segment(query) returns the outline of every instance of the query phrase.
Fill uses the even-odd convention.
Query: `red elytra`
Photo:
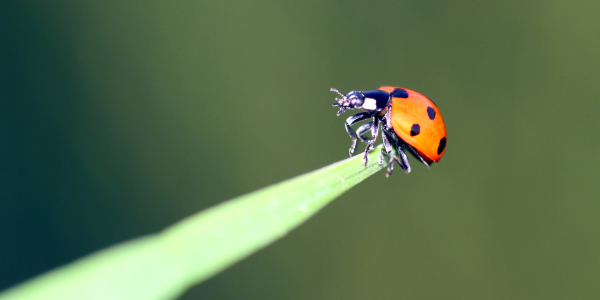
[[[391,125],[397,135],[408,144],[414,147],[421,156],[429,163],[434,162],[438,162],[445,153],[446,141],[446,130],[444,121],[438,107],[427,97],[415,91],[409,89],[396,87],[384,86],[377,89],[390,93],[397,89],[405,89],[408,93],[408,98],[392,97],[391,114]],[[420,131],[418,134],[412,136],[411,131],[415,124],[419,125]]]

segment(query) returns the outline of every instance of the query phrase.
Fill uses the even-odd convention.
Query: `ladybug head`
[[[341,93],[335,88],[331,88],[331,91],[339,94],[343,98],[336,98],[336,102],[332,106],[339,106],[340,108],[337,114],[338,116],[342,114],[347,109],[362,108],[365,98],[363,94],[359,91],[352,91],[345,95]]]

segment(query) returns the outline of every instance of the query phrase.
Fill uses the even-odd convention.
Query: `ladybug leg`
[[[383,160],[384,156],[392,154],[391,152],[393,151],[392,145],[390,141],[392,140],[392,139],[389,134],[385,129],[382,129],[382,138],[384,147],[383,147],[381,152],[380,155],[380,164],[383,164]]]
[[[398,163],[398,164],[406,174],[410,173],[411,169],[406,155],[403,151],[397,140],[389,136],[392,145],[396,150],[397,156],[393,152],[389,153],[390,157],[388,163],[388,167],[386,177],[388,177],[392,174],[394,165],[394,161]]]
[[[346,120],[345,125],[346,130],[352,140],[352,144],[349,150],[349,156],[352,156],[357,145],[358,139],[357,135],[354,131],[350,126],[356,124],[356,123],[367,119],[371,117],[371,113],[365,112],[361,112],[350,117]]]
[[[389,142],[393,139],[389,136],[389,134],[386,130],[382,130],[382,138],[384,147],[383,148],[381,153],[384,154],[390,154],[392,151],[393,150],[391,142]]]
[[[396,141],[395,137],[394,139],[395,133],[393,133],[391,128],[392,128],[389,124],[389,120],[388,122],[386,117],[380,121],[382,122],[381,127],[383,144],[384,146],[381,152],[380,159],[380,164],[382,164],[382,159],[384,155],[385,154],[390,155],[393,150],[392,144],[391,141]]]
[[[385,175],[387,177],[391,176],[392,173],[394,169],[394,162],[397,156],[391,155],[389,160],[388,163],[387,171]]]
[[[385,174],[386,177],[392,176],[391,175],[393,172],[394,160],[392,155],[392,158],[388,165],[387,170],[387,172]]]
[[[396,161],[401,168],[408,174],[411,172],[411,168],[406,154],[405,153],[403,149],[403,145],[407,145],[405,143],[401,141],[400,144],[396,143],[396,148],[398,155],[399,156],[394,156],[395,161]]]
[[[371,145],[374,143],[376,136],[372,139],[368,139],[365,135],[366,131],[373,130],[374,126],[374,122],[372,121],[363,125],[357,129],[356,133],[361,140],[367,144],[371,143]],[[384,161],[384,156],[390,154],[393,150],[392,146],[389,140],[391,139],[388,134],[388,133],[382,130],[383,135],[382,136],[384,147],[380,153],[379,158],[379,164],[382,165]],[[390,161],[393,162],[393,156]]]
[[[385,114],[385,126],[386,130],[392,130],[391,119],[391,107],[392,101],[389,101],[388,105],[386,109],[387,110]]]
[[[371,128],[372,139],[368,142],[366,147],[365,148],[363,160],[365,164],[366,167],[368,163],[368,152],[372,149],[375,142],[377,138],[380,128],[380,124],[381,124],[378,117],[376,115],[373,119],[373,125]]]
[[[379,164],[382,165],[386,156],[388,156],[388,162],[387,160],[388,165],[387,170],[386,177],[388,177],[392,174],[394,165],[394,156],[392,152],[393,150],[391,142],[389,142],[393,139],[389,136],[389,134],[386,130],[382,130],[382,138],[384,146],[380,154],[379,159]]]
[[[369,139],[364,135],[366,132],[371,130],[373,126],[373,122],[371,121],[359,127],[356,132],[357,135],[363,142],[368,143],[370,142],[370,139]]]
[[[430,164],[425,161],[422,156],[418,154],[418,153],[415,148],[407,144],[405,144],[406,147],[412,155],[429,168],[430,166]]]

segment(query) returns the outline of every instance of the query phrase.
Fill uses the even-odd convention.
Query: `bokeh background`
[[[346,158],[350,140],[342,127],[345,118],[335,116],[333,86],[344,92],[396,85],[420,91],[437,103],[446,121],[449,142],[444,158],[430,169],[414,163],[411,175],[398,172],[386,180],[382,171],[348,192],[283,239],[187,292],[182,299],[590,299],[600,296],[600,189],[599,185],[600,37],[600,1],[299,1],[4,1],[0,7],[0,290],[111,244],[158,231],[185,217],[220,202]]]

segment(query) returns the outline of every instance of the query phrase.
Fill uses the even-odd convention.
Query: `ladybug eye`
[[[360,107],[363,105],[364,101],[364,96],[360,93],[355,91],[348,93],[347,97],[351,107]]]
[[[352,99],[351,103],[353,107],[358,107],[362,106],[363,102],[364,102],[363,99],[355,98],[356,99]]]

